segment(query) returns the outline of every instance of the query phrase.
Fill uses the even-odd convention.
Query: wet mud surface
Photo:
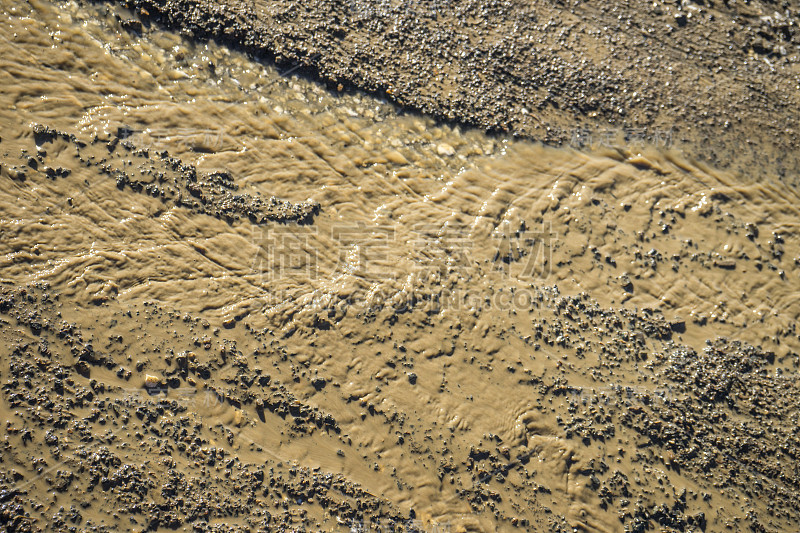
[[[548,142],[584,146],[633,137],[655,144],[674,145],[702,161],[746,174],[765,169],[791,179],[797,172],[800,93],[800,3],[761,0],[752,2],[693,1],[683,2],[528,2],[521,0],[455,2],[451,0],[353,0],[304,2],[216,0],[133,0],[121,3],[135,9],[144,21],[156,20],[189,35],[233,45],[290,68],[301,68],[327,82],[330,87],[357,87],[441,118]]]
[[[0,424],[0,530],[9,531],[795,531],[800,520],[798,333],[800,274],[797,188],[775,167],[748,174],[714,168],[681,151],[627,142],[582,151],[552,147],[435,120],[366,93],[329,87],[212,42],[177,33],[113,4],[3,0],[0,111]]]

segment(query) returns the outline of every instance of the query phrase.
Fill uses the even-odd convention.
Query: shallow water
[[[735,484],[721,489],[716,479],[692,468],[671,468],[667,448],[640,445],[636,430],[622,424],[601,440],[572,438],[562,423],[575,399],[533,384],[563,383],[586,405],[617,395],[620,386],[657,399],[673,393],[654,369],[680,346],[702,351],[707,340],[722,336],[763,347],[778,356],[764,372],[778,372],[793,386],[798,340],[794,327],[800,307],[797,192],[755,174],[748,182],[666,151],[640,146],[599,147],[591,152],[556,149],[442,124],[359,93],[330,91],[291,72],[282,72],[212,43],[196,43],[147,25],[141,37],[120,27],[130,14],[101,5],[3,0],[0,40],[1,105],[0,276],[5,284],[36,286],[43,281],[59,296],[59,317],[76,324],[121,366],[136,370],[129,379],[102,367],[91,372],[118,399],[141,389],[146,374],[164,378],[175,368],[169,353],[192,349],[214,370],[206,378],[183,382],[177,391],[228,390],[229,402],[190,403],[190,416],[243,463],[274,465],[290,463],[340,474],[407,516],[412,508],[422,527],[483,530],[567,526],[590,530],[620,530],[619,506],[604,506],[589,480],[602,460],[637,483],[630,501],[646,506],[672,500],[685,488],[695,495],[686,512],[704,512],[710,531],[753,510],[769,515],[768,504]],[[241,194],[320,204],[311,223],[255,223],[246,217],[219,219],[119,185],[109,169],[123,170],[150,184],[159,183],[153,172],[165,171],[162,150],[205,173],[224,171],[233,176]],[[290,421],[266,411],[265,417],[236,385],[237,367],[268,372],[303,404],[334,416],[342,432],[293,433]],[[95,494],[90,519],[124,530],[135,525],[113,510],[113,498]],[[308,502],[306,519],[325,530],[353,525]],[[33,134],[37,123],[77,137],[43,142]],[[670,335],[654,335],[630,316],[658,319]],[[137,442],[122,425],[110,441],[117,451]],[[27,414],[5,399],[2,417],[24,424]],[[51,501],[45,481],[34,479],[29,498]],[[8,347],[22,338],[12,322],[2,322]],[[131,461],[147,464],[150,451],[131,451]],[[786,527],[798,516],[772,517],[774,527]],[[225,342],[235,342],[237,357],[225,358]],[[69,175],[49,177],[46,169],[68,168]],[[218,515],[216,524],[247,523]],[[118,333],[126,339],[118,345],[106,341]],[[154,480],[165,473],[152,465]],[[775,422],[792,427],[788,416]]]

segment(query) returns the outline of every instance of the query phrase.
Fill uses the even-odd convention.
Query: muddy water
[[[194,42],[146,24],[139,33],[124,10],[103,6],[3,0],[2,33],[0,272],[4,287],[2,415],[8,428],[3,455],[4,519],[21,530],[63,528],[249,530],[272,528],[349,529],[362,526],[433,530],[572,529],[614,531],[649,523],[675,529],[745,527],[788,528],[799,519],[795,449],[798,285],[797,192],[753,174],[746,182],[673,153],[640,146],[605,147],[587,153],[555,149],[444,125],[358,93],[335,92],[212,43]],[[301,222],[224,209],[244,198],[319,207]],[[41,414],[55,404],[65,421],[54,423]],[[212,185],[228,192],[211,202]],[[187,443],[173,427],[191,428]],[[59,394],[53,379],[69,385]],[[34,360],[40,371],[23,372]]]

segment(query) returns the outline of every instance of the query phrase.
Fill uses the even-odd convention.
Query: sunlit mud
[[[388,528],[392,530],[553,530],[618,531],[648,524],[677,530],[788,529],[800,519],[800,474],[796,469],[798,403],[796,322],[800,308],[797,192],[754,173],[748,179],[716,171],[677,153],[644,146],[599,147],[591,151],[556,149],[439,123],[357,92],[335,92],[212,43],[193,42],[153,26],[130,32],[129,13],[108,6],[5,0],[1,23],[0,150],[1,412],[7,432],[0,457],[1,521],[18,529],[220,530]]]

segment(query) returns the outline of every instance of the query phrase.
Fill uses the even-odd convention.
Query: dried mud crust
[[[73,156],[81,166],[95,167],[99,175],[115,179],[119,190],[128,189],[160,199],[164,202],[188,208],[195,212],[206,214],[231,222],[243,217],[254,223],[279,222],[311,223],[320,206],[312,201],[294,203],[273,197],[265,199],[256,194],[239,193],[233,177],[227,172],[198,173],[195,167],[169,155],[167,151],[152,152],[146,149],[140,149],[125,139],[131,132],[122,126],[109,140],[94,139],[88,143],[78,139],[75,135],[60,132],[42,124],[33,124],[32,129],[37,148],[36,155],[19,154],[23,162],[18,166],[9,167],[7,171],[9,178],[25,181],[28,172],[42,172],[50,179],[68,178],[70,170],[48,164],[47,147],[56,140],[71,144],[75,151]]]
[[[632,1],[531,3],[520,0],[453,2],[449,0],[413,0],[398,2],[355,0],[302,2],[218,0],[130,0],[118,2],[133,9],[145,21],[153,19],[198,38],[214,38],[296,69],[302,67],[338,88],[353,86],[386,96],[398,103],[439,117],[550,142],[597,143],[602,132],[619,129],[660,144],[669,140],[691,154],[719,166],[746,169],[755,162],[780,175],[797,170],[800,95],[800,5],[795,1],[641,3]]]

